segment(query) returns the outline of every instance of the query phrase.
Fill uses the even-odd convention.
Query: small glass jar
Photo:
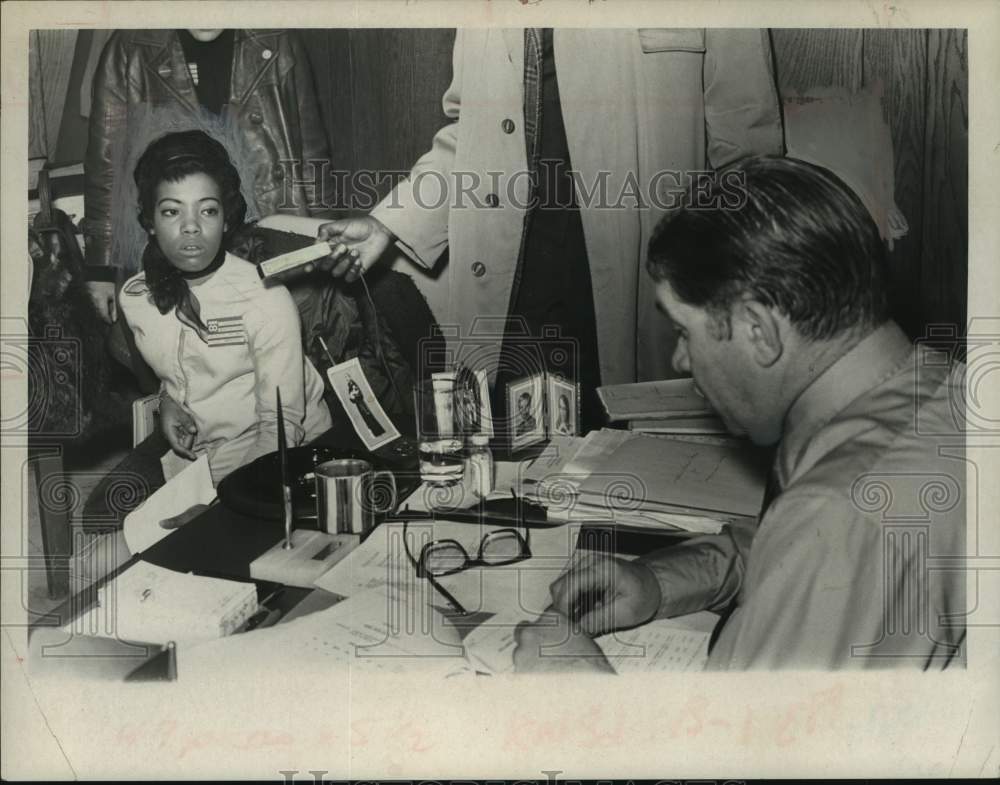
[[[475,434],[470,437],[466,457],[466,477],[473,494],[480,499],[486,499],[494,488],[494,459],[489,446],[490,436],[483,434]]]

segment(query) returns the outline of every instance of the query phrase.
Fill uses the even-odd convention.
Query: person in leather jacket
[[[132,218],[130,201],[121,194],[129,175],[129,149],[144,149],[150,138],[136,138],[142,118],[154,117],[161,127],[165,111],[171,115],[169,131],[183,127],[211,129],[213,121],[231,129],[241,155],[233,155],[250,192],[250,212],[264,216],[281,210],[305,215],[321,196],[303,182],[324,171],[319,162],[312,169],[307,162],[329,161],[329,148],[305,47],[296,32],[283,30],[121,30],[114,33],[103,50],[95,76],[85,168],[85,231],[88,287],[102,317],[109,323],[116,320],[115,286],[134,261],[134,255],[116,251],[115,230],[124,221],[116,212],[126,208]],[[289,162],[297,162],[304,168],[298,173]]]

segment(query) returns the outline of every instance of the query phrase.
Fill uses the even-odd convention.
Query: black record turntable
[[[291,488],[293,512],[296,528],[317,528],[316,493],[314,469],[318,465],[331,459],[352,458],[369,461],[375,470],[387,469],[393,472],[397,488],[397,502],[405,499],[419,483],[415,452],[397,446],[390,451],[390,444],[374,453],[370,453],[362,447],[345,446],[335,447],[323,444],[290,448],[286,451]],[[238,513],[262,519],[280,521],[283,517],[280,462],[276,450],[234,471],[219,483],[217,491],[220,502]],[[410,441],[403,437],[401,441]]]

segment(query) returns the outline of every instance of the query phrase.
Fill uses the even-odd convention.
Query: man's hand
[[[191,415],[179,404],[166,394],[161,396],[159,411],[161,429],[171,448],[179,455],[189,460],[196,460],[197,456],[191,449],[197,432],[197,428]]]
[[[331,250],[330,255],[304,267],[306,273],[316,268],[329,272],[335,277],[344,277],[347,282],[352,282],[375,264],[395,238],[383,224],[371,216],[364,216],[333,221],[320,225],[317,238],[330,244]]]
[[[101,319],[109,324],[114,323],[117,318],[117,307],[115,295],[115,286],[114,282],[92,281],[86,283],[87,290]]]
[[[653,572],[646,566],[595,552],[579,551],[570,569],[551,584],[552,609],[576,622],[588,635],[595,636],[619,629],[630,628],[649,621],[659,609],[661,598],[659,585]]]
[[[522,622],[516,629],[514,635],[516,646],[513,655],[514,664],[516,672],[545,672],[582,671],[608,673],[614,672],[598,645],[576,625],[572,624],[565,615],[549,610],[533,622]]]

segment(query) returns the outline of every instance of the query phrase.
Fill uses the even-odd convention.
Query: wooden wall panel
[[[37,50],[38,60],[41,70],[41,87],[45,119],[46,149],[53,156],[57,146],[60,126],[66,103],[67,92],[78,34],[78,30],[41,30],[32,32],[31,36],[37,36]]]
[[[338,178],[340,191],[335,200],[336,213],[359,205],[358,199],[373,199],[385,195],[393,182],[388,176],[382,177],[377,173],[407,170],[429,147],[434,134],[445,122],[439,101],[451,78],[451,51],[454,38],[453,29],[340,29],[303,31],[316,74],[317,86],[331,143],[332,169],[351,175]],[[372,177],[356,174],[362,170],[374,173]]]
[[[861,56],[863,44],[863,31],[850,29],[773,29],[771,33],[779,88],[788,91],[799,91],[818,86],[836,86],[856,90],[860,88],[862,77]]]
[[[882,93],[884,116],[890,127],[893,146],[896,203],[910,226],[907,235],[895,241],[889,257],[893,284],[891,303],[893,315],[912,336],[922,332],[920,260],[921,256],[924,203],[924,175],[927,51],[927,30],[866,30],[864,34],[863,85]]]
[[[332,132],[341,130],[337,124],[343,119],[345,108],[350,111],[349,74],[349,64],[344,55],[346,46],[334,39],[338,31],[319,29],[301,29],[299,33],[308,54],[321,113],[328,140],[342,139],[344,134]],[[350,150],[350,145],[330,146],[330,159],[321,175],[322,183],[320,192],[315,196],[320,205],[314,205],[314,212],[318,215],[331,215],[330,209],[337,203],[337,198],[333,170],[337,165],[350,166],[352,161],[339,162],[338,157],[344,155],[344,150]],[[336,91],[347,89],[346,96]],[[346,43],[346,31],[343,36]]]
[[[925,202],[922,241],[921,276],[923,315],[928,323],[955,323],[964,333],[967,313],[968,247],[968,214],[967,195],[968,173],[968,122],[967,35],[965,30],[930,30],[928,37],[928,60],[927,119],[925,142],[924,190]]]
[[[894,151],[895,201],[909,224],[909,234],[896,241],[890,257],[893,279],[892,314],[913,337],[924,334],[927,323],[942,322],[964,326],[966,316],[967,258],[967,126],[968,122],[966,36],[964,31],[934,30],[817,30],[775,29],[772,33],[779,90],[783,95],[819,87],[870,88],[882,95],[884,114],[890,128]]]
[[[45,126],[44,95],[42,80],[42,67],[40,59],[39,31],[30,31],[28,52],[29,62],[29,100],[28,123],[29,138],[28,145],[28,154],[30,159],[47,157],[49,151]]]
[[[414,78],[412,86],[412,104],[414,141],[412,162],[429,148],[433,136],[447,121],[442,110],[441,99],[452,79],[452,53],[455,37],[454,29],[418,31],[419,42],[415,49]]]

